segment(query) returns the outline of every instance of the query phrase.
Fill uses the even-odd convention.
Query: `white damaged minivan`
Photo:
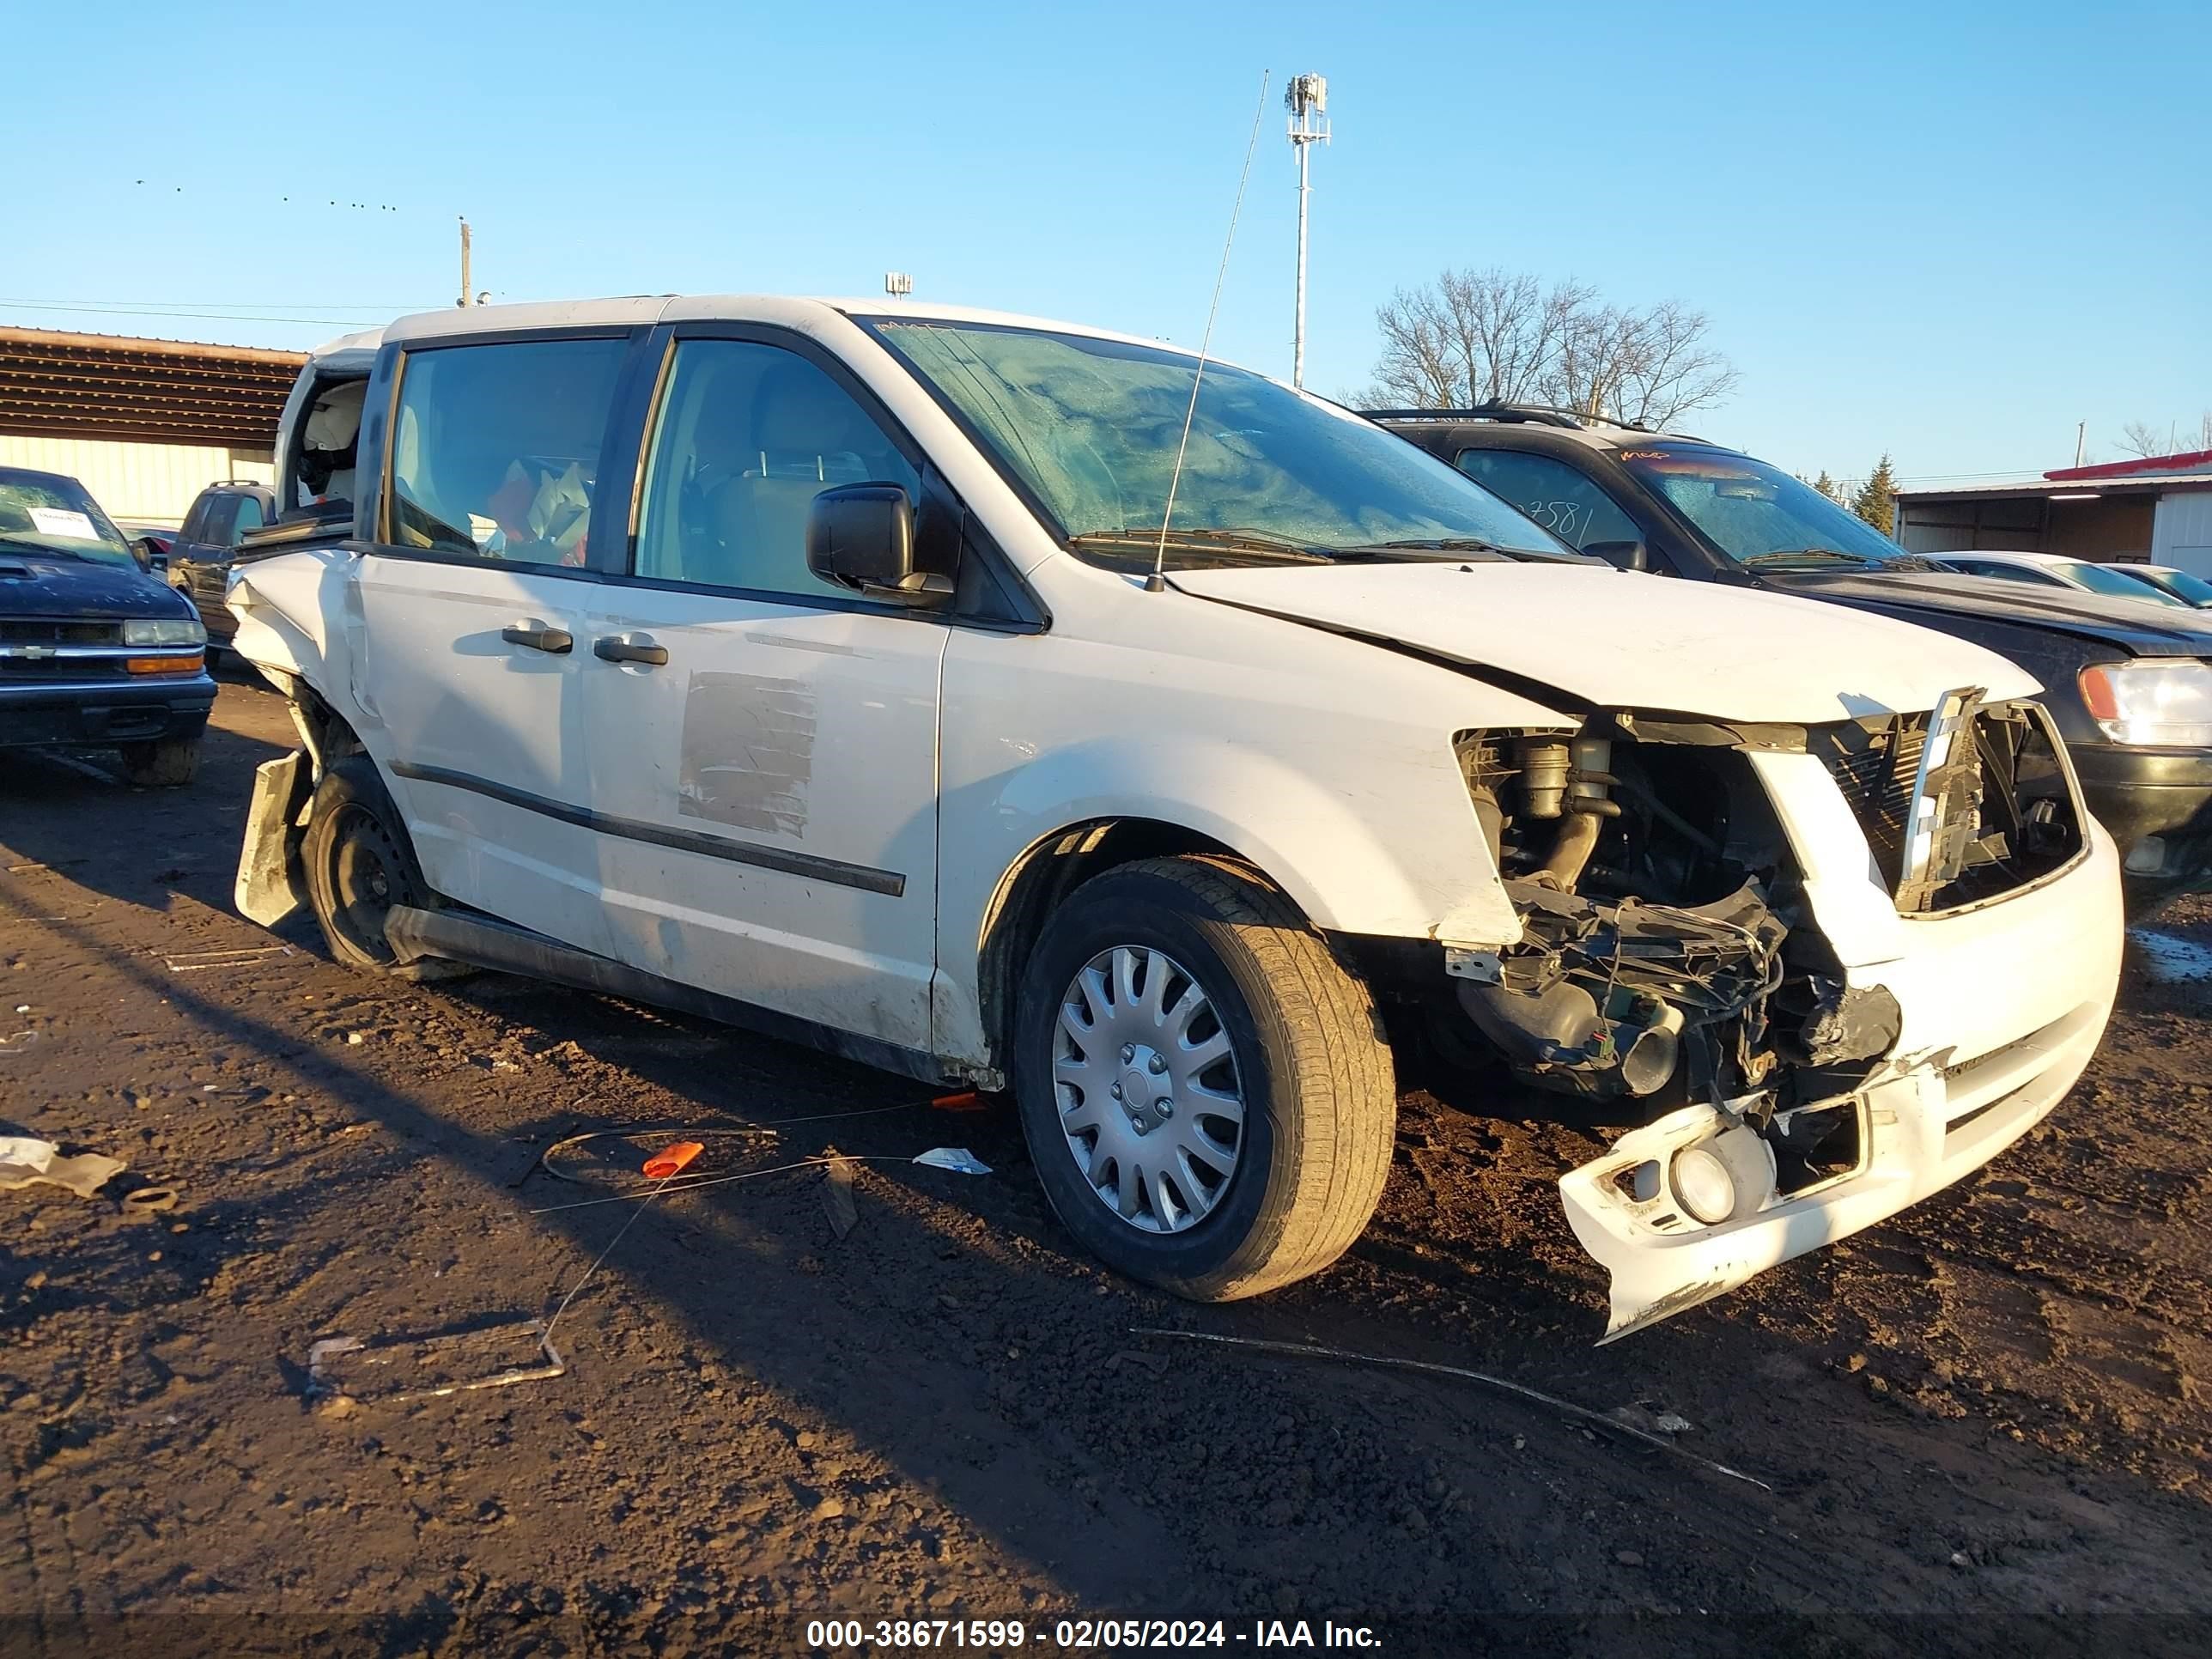
[[[2113,1000],[2122,942],[2118,867],[2025,671],[1960,641],[1832,606],[1625,572],[1581,558],[1454,469],[1327,402],[1171,347],[1071,325],[902,303],[663,297],[438,312],[339,343],[305,368],[280,438],[284,511],[232,576],[237,648],[291,700],[303,748],[261,769],[238,882],[240,908],[266,924],[309,904],[337,957],[372,972],[474,963],[716,1016],[921,1078],[1012,1091],[1043,1189],[1071,1234],[1121,1272],[1200,1300],[1254,1295],[1326,1267],[1366,1226],[1392,1161],[1397,1038],[1432,1044],[1527,1110],[1528,1085],[1626,1129],[1559,1188],[1573,1232],[1612,1277],[1611,1336],[1639,1328],[1889,1215],[1988,1162],[2051,1110],[2091,1058]]]

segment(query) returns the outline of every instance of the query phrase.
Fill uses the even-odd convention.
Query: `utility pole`
[[[1326,112],[1327,86],[1323,76],[1307,74],[1292,76],[1285,94],[1285,105],[1291,114],[1287,133],[1296,155],[1299,172],[1297,246],[1296,302],[1293,348],[1293,386],[1303,387],[1305,333],[1310,145],[1329,141],[1330,131]]]
[[[2074,465],[2078,468],[2082,465],[2085,449],[2086,428],[2086,421],[2077,422],[2077,445]]]
[[[459,222],[460,290],[457,306],[466,308],[472,304],[471,280],[471,232],[468,222],[464,216]]]

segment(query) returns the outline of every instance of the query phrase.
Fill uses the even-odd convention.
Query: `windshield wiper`
[[[88,562],[97,562],[91,556],[68,549],[56,547],[25,538],[15,536],[0,536],[0,547],[19,550],[40,556],[72,559]]]
[[[1329,562],[1328,554],[1251,530],[1170,527],[1165,537],[1165,547],[1171,551],[1199,552],[1214,556],[1316,563]],[[1071,551],[1152,551],[1162,546],[1160,532],[1156,528],[1098,531],[1071,537],[1066,544]]]
[[[1841,562],[1861,567],[1871,565],[1876,562],[1864,556],[1830,549],[1814,547],[1804,549],[1773,551],[1737,560],[1738,564],[1747,568],[1793,562]]]
[[[1371,544],[1331,547],[1328,550],[1331,556],[1340,559],[1362,559],[1384,556],[1393,554],[1431,554],[1447,561],[1472,554],[1497,558],[1519,557],[1517,551],[1478,538],[1431,538],[1395,539]]]

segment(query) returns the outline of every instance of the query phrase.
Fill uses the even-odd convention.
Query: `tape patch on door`
[[[683,815],[755,831],[801,835],[806,823],[817,713],[815,695],[804,681],[735,673],[693,673],[688,683],[680,751],[679,811]]]

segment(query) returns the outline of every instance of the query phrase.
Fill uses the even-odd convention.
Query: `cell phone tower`
[[[1331,134],[1327,112],[1327,82],[1321,75],[1306,74],[1292,76],[1285,91],[1285,104],[1290,114],[1288,134],[1299,168],[1293,371],[1293,386],[1302,387],[1304,380],[1310,148],[1315,143],[1328,143]]]

